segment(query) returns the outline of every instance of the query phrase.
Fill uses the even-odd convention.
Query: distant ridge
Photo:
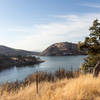
[[[18,56],[18,55],[22,56],[31,55],[38,55],[40,53],[38,52],[30,51],[18,49],[11,48],[6,46],[0,45],[0,54],[12,56]]]
[[[46,49],[41,53],[41,56],[61,56],[74,55],[78,55],[83,54],[81,55],[85,54],[85,51],[81,51],[81,53],[78,49],[77,44],[68,42],[61,42],[53,44]]]

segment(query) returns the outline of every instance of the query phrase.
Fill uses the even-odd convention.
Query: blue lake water
[[[39,57],[43,60],[45,60],[45,62],[43,63],[31,66],[19,67],[21,68],[17,67],[12,67],[14,68],[4,70],[0,72],[0,83],[3,83],[8,81],[9,82],[18,80],[20,81],[22,80],[29,75],[37,71],[38,69],[38,71],[49,72],[55,72],[57,69],[62,68],[67,69],[65,70],[70,70],[72,66],[74,68],[72,69],[77,69],[81,66],[79,65],[82,64],[83,60],[85,57],[86,56],[64,56],[56,57],[58,56],[54,56],[50,57]]]

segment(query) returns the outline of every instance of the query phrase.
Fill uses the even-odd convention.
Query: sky
[[[97,19],[100,20],[100,0],[0,0],[0,45],[3,45],[8,46],[14,48],[27,50],[36,51],[41,51],[48,47],[49,46],[54,43],[61,42],[71,42],[76,43],[80,41],[83,41],[85,37],[89,35],[89,31],[88,30],[89,28],[92,24],[93,20]]]

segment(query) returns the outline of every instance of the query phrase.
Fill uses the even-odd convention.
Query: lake
[[[59,56],[44,57],[43,56],[39,58],[43,59],[41,60],[45,60],[45,62],[40,64],[33,65],[33,66],[17,67],[16,66],[10,69],[7,69],[0,72],[0,83],[3,83],[8,81],[9,82],[15,81],[17,80],[21,81],[22,80],[29,75],[37,71],[38,69],[38,71],[49,72],[54,72],[60,68],[64,68],[64,69],[68,70],[72,69],[70,68],[73,67],[73,69],[77,69],[81,66],[80,65],[83,61],[83,59],[87,56],[61,56],[57,57]]]

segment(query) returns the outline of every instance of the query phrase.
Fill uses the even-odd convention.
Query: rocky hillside
[[[33,55],[38,55],[40,53],[36,52],[33,52],[24,50],[16,49],[4,46],[0,45],[0,54],[6,55],[15,56],[20,55],[20,56]]]
[[[50,46],[41,53],[41,56],[61,56],[74,55],[85,54],[85,51],[83,51],[79,52],[77,45],[78,44],[67,42],[59,42],[61,43],[56,43]]]

